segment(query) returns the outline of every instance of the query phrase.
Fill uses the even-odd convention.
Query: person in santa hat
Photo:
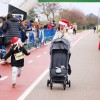
[[[10,50],[4,57],[3,61],[6,62],[6,61],[11,55],[11,59],[12,73],[12,86],[15,87],[16,83],[16,77],[20,77],[21,73],[23,69],[24,63],[24,54],[27,55],[29,55],[31,53],[25,49],[20,39],[21,38],[15,37],[14,36],[11,40],[11,46]]]
[[[56,31],[54,38],[53,36],[53,40],[59,38],[64,38],[68,40],[70,43],[71,41],[71,36],[67,33],[69,33],[70,25],[69,21],[65,19],[63,19],[59,21],[59,26],[57,32]],[[71,72],[71,67],[69,63],[68,66],[69,67],[68,69],[68,73],[70,76]],[[69,58],[70,60],[71,53],[69,54]]]
[[[53,40],[57,38],[61,38],[63,35],[63,38],[67,39],[67,41],[68,39],[70,43],[71,39],[71,36],[69,35],[70,25],[69,21],[65,19],[63,19],[59,21],[59,26],[56,33],[55,32],[55,37],[54,35]]]

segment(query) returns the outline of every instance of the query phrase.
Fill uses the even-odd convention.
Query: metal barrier
[[[51,41],[53,37],[55,34],[56,30],[54,29],[44,29],[44,40],[46,44],[47,41]]]
[[[6,48],[4,44],[4,37],[3,33],[1,37],[0,35],[0,59],[4,59],[3,58],[6,54]]]
[[[41,29],[43,30],[39,30],[39,37],[37,40],[36,36],[36,32],[34,31],[27,31],[26,35],[27,35],[28,38],[24,44],[24,46],[27,48],[25,49],[30,49],[28,50],[32,49],[32,47],[38,48],[36,47],[41,46],[42,43],[46,43],[52,40],[52,39],[55,34],[56,30],[50,29]],[[3,58],[4,57],[6,53],[6,49],[4,45],[2,45],[1,48],[0,56],[3,56],[0,58]],[[20,37],[22,40],[22,36],[20,32]],[[2,36],[1,37],[2,39]]]
[[[52,39],[55,34],[56,30],[54,29],[42,29],[40,30],[39,31],[39,36],[40,37],[36,38],[36,32],[34,31],[27,31],[26,35],[27,35],[28,38],[24,44],[25,45],[26,45],[28,49],[31,49],[32,47],[36,47],[36,48],[41,45],[41,44],[46,43],[52,40]]]

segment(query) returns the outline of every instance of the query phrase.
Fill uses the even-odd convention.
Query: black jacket
[[[20,29],[20,24],[18,20],[15,18],[10,18],[9,20],[5,21],[2,27],[3,31],[6,33],[5,36],[7,39],[6,38],[6,43],[10,43],[10,42],[13,36],[14,37],[20,37],[20,31],[21,27]]]
[[[26,49],[24,47],[20,47],[18,50],[18,46],[14,51],[14,47],[11,47],[10,51],[5,55],[4,59],[7,60],[7,58],[11,56],[11,64],[13,68],[13,66],[20,67],[24,66],[24,58],[20,60],[16,60],[14,54],[21,52],[25,54],[25,55],[29,55],[31,53],[27,53]]]

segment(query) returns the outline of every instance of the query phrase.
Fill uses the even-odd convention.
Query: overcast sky
[[[96,2],[94,3],[90,2],[92,3],[87,3],[83,2],[81,3],[61,3],[63,9],[64,8],[74,8],[78,9],[82,11],[86,14],[88,14],[92,13],[96,15],[98,15],[100,6],[100,5],[99,1],[97,4]]]
[[[61,3],[62,8],[74,8],[78,9],[82,11],[86,14],[92,13],[96,15],[98,15],[100,6],[100,3],[95,3],[97,2],[93,3],[83,3],[85,2],[81,3],[71,3],[63,2],[65,3]],[[0,2],[0,16],[3,16],[7,14],[8,9],[8,5],[6,4],[4,4]]]

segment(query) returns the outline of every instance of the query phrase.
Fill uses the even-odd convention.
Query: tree
[[[91,13],[87,15],[87,26],[90,27],[94,27],[92,26],[97,25],[98,21],[98,17],[92,13]]]
[[[86,18],[85,14],[81,11],[76,9],[62,9],[64,10],[60,11],[59,16],[60,14],[61,18],[64,18],[70,21],[70,23],[73,23],[71,24],[76,23],[77,23],[79,29],[80,28],[83,26],[84,22],[86,22]]]
[[[34,18],[37,17],[37,13],[36,15],[35,11],[33,7],[28,13],[27,17],[29,21],[30,20],[36,19]]]
[[[47,18],[48,21],[51,14],[53,18],[53,21],[56,13],[56,12],[60,10],[61,9],[59,3],[38,3],[37,7],[36,5],[35,8],[36,12],[39,14],[44,14]]]
[[[50,3],[39,3],[35,6],[35,10],[37,14],[44,14],[47,18],[47,20],[49,20],[49,16],[51,11],[50,7]]]
[[[53,19],[54,21],[55,17],[55,13],[60,10],[61,10],[59,3],[50,3],[50,8]]]

